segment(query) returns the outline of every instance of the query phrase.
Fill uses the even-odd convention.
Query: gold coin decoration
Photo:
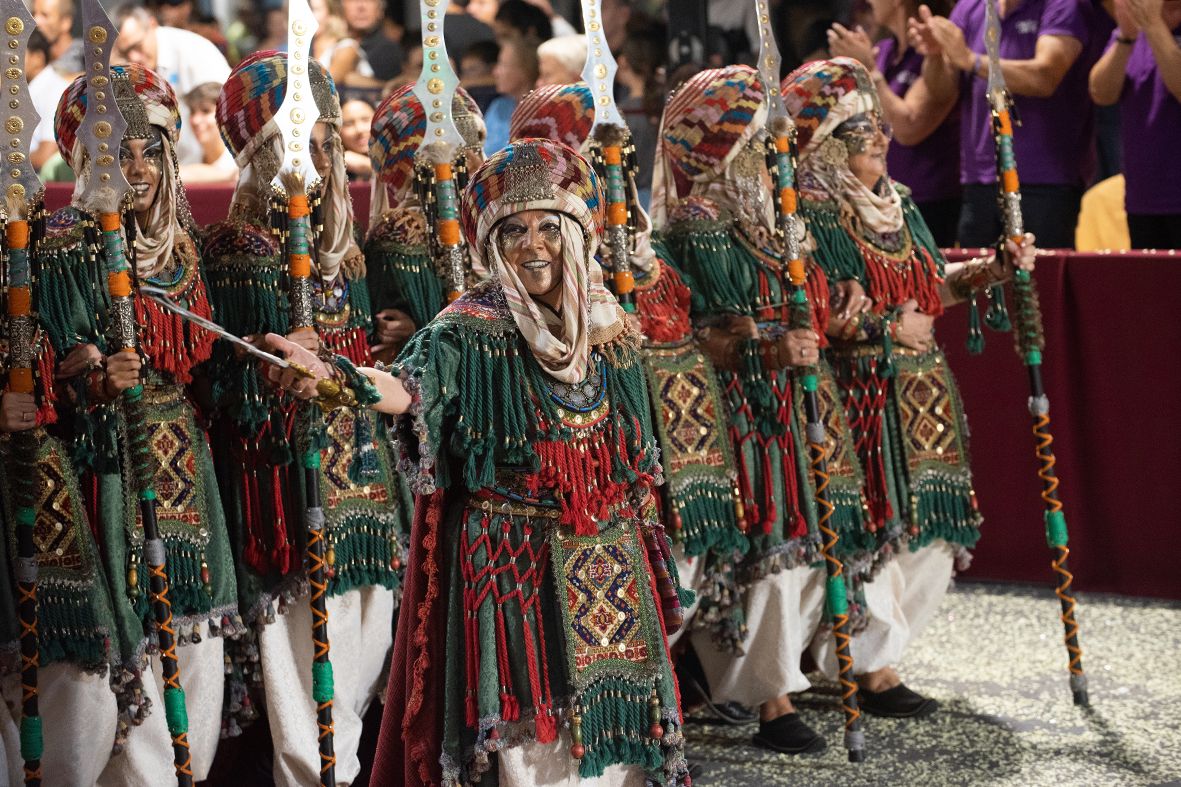
[[[24,126],[24,122],[20,117],[12,116],[5,121],[5,129],[7,133],[16,134],[22,130]]]
[[[87,35],[89,41],[96,44],[105,44],[108,38],[108,32],[104,27],[96,25],[90,28]]]
[[[98,121],[94,127],[94,133],[96,137],[102,138],[106,138],[110,136],[112,132],[112,127],[110,123],[106,121]]]
[[[433,94],[438,94],[442,92],[444,88],[444,83],[442,79],[438,78],[433,78],[428,81],[427,86],[428,91]]]
[[[20,35],[24,30],[24,23],[19,17],[9,17],[6,21],[5,29],[11,35]]]
[[[24,186],[19,183],[14,183],[9,186],[7,190],[8,197],[23,200],[26,194]]]

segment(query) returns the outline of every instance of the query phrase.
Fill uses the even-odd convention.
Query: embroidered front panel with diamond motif
[[[42,666],[65,660],[89,671],[104,671],[115,654],[111,651],[114,626],[111,602],[102,576],[97,545],[94,540],[76,473],[66,457],[63,445],[52,437],[41,432],[36,466],[28,471],[37,473],[38,498],[34,526],[34,542],[38,573],[38,631]],[[9,440],[0,437],[0,495],[4,502],[3,518],[12,522],[11,494],[7,477]],[[16,555],[15,527],[6,530],[6,550],[8,555]]]
[[[224,556],[225,527],[209,461],[207,439],[195,422],[192,407],[185,398],[183,389],[149,370],[144,383],[145,424],[139,427],[147,430],[156,466],[157,522],[168,553],[171,598],[174,614],[179,619],[206,616],[219,619],[228,609],[236,609],[232,568]],[[138,610],[147,622],[151,614],[147,604],[149,575],[143,553],[143,536],[141,512],[134,495],[124,487],[121,499],[129,549],[125,569],[129,590]],[[112,500],[119,478],[103,478],[103,495]],[[214,539],[219,542],[210,555]]]
[[[644,570],[633,532],[620,531],[610,540],[599,538],[592,541],[558,535],[555,547],[555,566],[560,572],[559,578],[566,589],[565,619],[573,638],[569,668],[577,689],[586,688],[598,670],[646,671],[652,664],[650,642],[654,640],[655,624],[650,594],[644,594],[636,573]]]
[[[907,481],[908,493],[902,504],[913,549],[940,537],[962,547],[972,548],[978,539],[981,520],[971,476],[967,446],[967,425],[957,387],[941,351],[924,354],[896,351],[893,389],[895,410],[890,411],[889,425],[896,417]]]

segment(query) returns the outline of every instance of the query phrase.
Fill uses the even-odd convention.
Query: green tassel
[[[993,285],[988,292],[989,307],[985,316],[985,322],[993,331],[1006,332],[1012,329],[1012,325],[1006,303],[1003,285]]]
[[[377,241],[366,245],[367,278],[375,312],[392,308],[406,311],[419,329],[429,323],[446,304],[443,283],[436,271],[426,247],[414,247]]]
[[[985,340],[981,325],[981,319],[978,304],[974,294],[969,301],[969,325],[966,343],[969,353],[973,355],[978,355],[982,353],[985,345]]]
[[[583,711],[581,724],[582,740],[587,750],[579,765],[579,773],[582,778],[593,778],[602,775],[607,766],[618,763],[638,765],[651,772],[659,771],[664,766],[660,742],[648,735],[650,725],[649,712],[650,685],[621,678],[605,678],[597,681],[580,693],[577,700]]]

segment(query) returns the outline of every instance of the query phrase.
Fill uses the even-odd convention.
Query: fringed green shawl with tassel
[[[379,312],[386,309],[396,309],[408,313],[417,328],[425,326],[446,304],[444,283],[431,259],[423,214],[417,208],[402,208],[387,212],[376,226],[371,228],[365,246],[365,255],[374,311]]]
[[[320,469],[326,514],[331,595],[374,584],[397,590],[402,551],[400,535],[407,528],[382,427],[373,413],[338,412],[324,418],[315,407],[302,407],[269,384],[255,361],[237,358],[229,348],[217,348],[212,363],[219,422],[216,428],[222,491],[234,529],[242,604],[252,619],[272,619],[276,597],[283,607],[304,585],[303,473],[294,458],[301,445],[322,451]],[[207,233],[205,258],[212,299],[221,324],[240,335],[291,332],[286,263],[270,229],[238,219],[212,226]],[[372,316],[368,286],[363,276],[349,277],[348,259],[334,282],[315,281],[314,294],[317,328],[325,347],[357,364],[371,363],[368,337]]]

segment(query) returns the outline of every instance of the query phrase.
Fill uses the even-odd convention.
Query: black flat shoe
[[[789,755],[810,754],[818,754],[824,752],[827,747],[826,740],[803,722],[797,713],[789,713],[768,722],[760,722],[759,731],[751,739],[754,746]]]
[[[935,713],[939,706],[935,699],[924,697],[901,684],[882,692],[873,692],[863,688],[859,689],[860,708],[867,713],[876,716],[888,718],[925,718]]]

